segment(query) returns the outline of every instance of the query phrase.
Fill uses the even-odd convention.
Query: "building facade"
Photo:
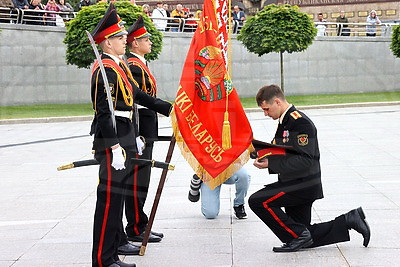
[[[318,13],[322,12],[325,19],[329,22],[335,22],[341,10],[346,11],[346,16],[351,23],[364,23],[371,10],[376,10],[378,17],[382,20],[387,21],[400,20],[400,0],[232,0],[232,6],[237,5],[243,9],[247,15],[253,15],[263,8],[265,6],[271,4],[277,4],[281,3],[299,6],[301,11],[310,15],[315,21]],[[171,12],[179,3],[193,12],[202,9],[204,0],[164,0],[163,2],[168,4]],[[147,1],[136,1],[137,5],[149,4],[152,9],[156,7],[157,0],[149,0]]]
[[[259,1],[249,0],[243,0],[244,5],[248,11],[249,15],[254,14],[263,7],[270,4],[276,4],[281,3],[299,6],[301,11],[308,14],[315,20],[316,20],[318,13],[322,12],[325,19],[329,22],[335,22],[341,10],[345,11],[350,23],[365,23],[368,15],[371,10],[376,10],[378,17],[382,20],[400,20],[400,0],[263,0]]]

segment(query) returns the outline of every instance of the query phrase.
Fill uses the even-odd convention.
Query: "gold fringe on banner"
[[[250,157],[250,152],[254,150],[251,144],[249,146],[236,160],[221,173],[216,177],[212,177],[203,167],[197,160],[186,144],[180,132],[176,117],[174,110],[170,114],[172,126],[177,145],[180,149],[182,154],[185,159],[189,164],[197,175],[201,178],[203,182],[207,184],[211,190],[215,189],[216,187],[220,185],[228,179],[237,171],[242,168],[244,164],[246,164]]]

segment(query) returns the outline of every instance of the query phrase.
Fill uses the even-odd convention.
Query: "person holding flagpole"
[[[111,4],[103,17],[89,36],[96,55],[98,59],[92,67],[91,88],[91,97],[95,114],[91,129],[91,135],[94,135],[93,147],[95,159],[100,163],[99,170],[99,183],[97,187],[97,195],[93,231],[92,266],[135,266],[135,264],[128,264],[120,261],[118,256],[121,239],[126,239],[122,225],[123,199],[126,188],[126,182],[131,176],[135,165],[128,159],[133,158],[144,148],[137,136],[135,122],[132,118],[134,101],[168,116],[172,108],[171,104],[152,97],[139,90],[126,64],[121,60],[121,56],[125,53],[127,34],[123,26],[123,22],[118,16],[115,7]],[[125,241],[125,253],[138,254],[138,248]],[[99,45],[102,51],[102,56],[98,55],[95,43]]]
[[[269,174],[278,174],[278,181],[267,185],[249,197],[249,206],[254,212],[274,233],[284,244],[282,246],[273,248],[273,252],[294,252],[304,248],[316,247],[350,240],[349,230],[353,229],[363,235],[363,245],[367,248],[370,238],[370,229],[365,219],[365,213],[361,207],[357,208],[337,217],[333,221],[311,224],[311,215],[312,205],[315,200],[323,198],[323,194],[321,180],[320,155],[316,128],[312,121],[302,112],[298,110],[292,105],[288,103],[280,87],[276,85],[269,85],[261,88],[256,95],[256,101],[266,115],[279,122],[272,144],[288,147],[286,154],[272,155],[254,160],[254,166],[260,169],[268,168]]]
[[[154,77],[148,67],[145,55],[151,52],[152,43],[149,38],[151,35],[146,29],[144,25],[143,17],[139,16],[135,23],[128,29],[127,42],[129,50],[127,57],[128,65],[134,79],[138,84],[139,89],[152,97],[156,97],[157,93],[157,85]],[[125,213],[127,221],[127,225],[125,229],[129,241],[143,242],[144,232],[149,219],[143,209],[147,197],[151,173],[151,166],[135,167],[133,184],[125,198]],[[146,141],[146,146],[140,158],[145,159],[152,159],[152,154],[154,143],[158,137],[158,118],[156,112],[143,106],[138,105],[138,129],[139,135],[144,137]],[[160,233],[152,231],[147,242],[160,242],[164,235]]]
[[[118,219],[122,213],[122,196],[124,189],[124,182],[126,178],[126,170],[130,168],[129,162],[125,164],[123,148],[128,157],[136,149],[134,128],[129,119],[122,118],[117,120],[115,116],[119,111],[124,114],[132,110],[133,98],[132,92],[129,88],[131,82],[124,80],[119,84],[117,76],[126,76],[120,64],[120,55],[124,53],[127,33],[124,29],[112,4],[109,8],[92,33],[93,39],[102,48],[101,62],[96,61],[92,71],[92,77],[91,82],[93,107],[95,114],[91,132],[94,136],[93,148],[95,152],[95,157],[100,164],[99,171],[99,184],[97,190],[97,199],[94,219],[93,236],[92,266],[135,266],[135,264],[125,264],[118,259],[117,247],[122,236],[120,229],[120,223]],[[123,94],[123,99],[115,103],[116,109],[115,111],[113,102],[108,102],[109,96]],[[100,64],[104,65],[105,74],[101,72]],[[130,140],[122,137],[131,136]],[[110,87],[105,87],[106,82]]]

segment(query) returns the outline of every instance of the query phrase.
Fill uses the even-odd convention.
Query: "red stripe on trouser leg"
[[[137,187],[138,181],[138,165],[135,165],[134,169],[134,173],[133,190],[134,205],[135,213],[135,219],[134,232],[137,236],[138,235],[140,234],[138,229],[139,217],[138,197]],[[139,157],[136,153],[136,158],[140,158]]]
[[[106,155],[107,175],[106,204],[104,214],[102,228],[101,232],[100,239],[97,256],[98,263],[100,267],[102,267],[102,261],[101,257],[104,240],[109,211],[110,205],[111,184],[112,173],[111,170],[111,162],[110,153],[109,149],[106,149]]]
[[[280,225],[295,238],[298,238],[298,235],[295,233],[283,223],[270,207],[268,206],[268,202],[269,203],[284,195],[286,193],[284,192],[280,192],[280,193],[267,200],[264,202],[263,203],[264,208],[268,210],[268,211],[279,224]]]

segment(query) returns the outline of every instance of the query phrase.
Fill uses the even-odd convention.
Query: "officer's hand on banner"
[[[124,166],[125,161],[122,150],[120,145],[118,143],[118,147],[112,150],[113,156],[113,158],[111,166],[115,168],[113,169],[120,170],[125,169],[125,164]]]

